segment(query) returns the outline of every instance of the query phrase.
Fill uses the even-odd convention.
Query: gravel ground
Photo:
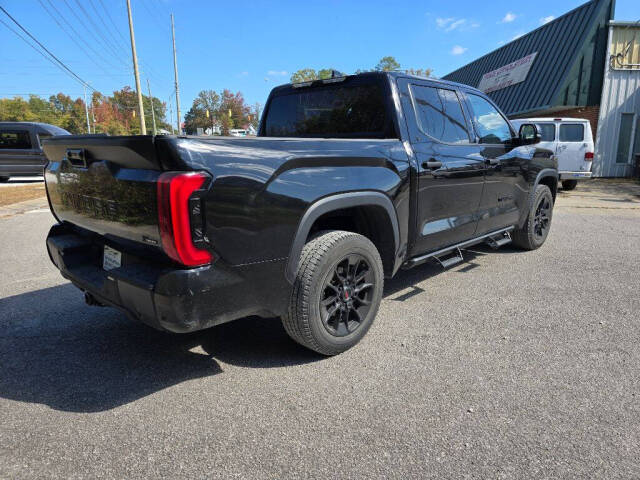
[[[380,313],[370,332],[355,349],[326,360],[290,342],[278,320],[245,319],[199,333],[182,336],[164,334],[129,321],[115,310],[85,307],[80,292],[60,277],[47,258],[43,241],[53,217],[41,210],[0,219],[0,464],[0,478],[142,478],[146,477],[295,478],[640,478],[640,296],[640,204],[609,202],[609,208],[561,193],[548,242],[541,250],[527,253],[508,248],[495,252],[481,246],[466,254],[467,262],[447,272],[430,264],[402,273],[387,283]]]

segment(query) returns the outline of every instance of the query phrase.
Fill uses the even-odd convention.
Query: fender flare
[[[530,193],[530,201],[532,202],[535,195],[535,191],[540,182],[542,178],[550,177],[554,178],[557,183],[559,176],[558,170],[551,168],[546,168],[538,172],[537,176]]]
[[[539,184],[541,179],[547,177],[551,177],[558,181],[559,174],[557,170],[552,168],[546,168],[539,171],[531,189],[528,196],[528,207],[525,213],[520,215],[521,217],[518,223],[518,228],[522,228],[527,218],[529,210],[530,210],[533,203],[535,197],[535,193],[536,189]]]
[[[559,177],[559,172],[555,169],[550,168],[546,168],[544,169],[543,169],[537,174],[536,179],[534,183],[534,190],[540,182],[540,180],[544,177],[554,177],[557,181]]]
[[[295,279],[301,253],[312,226],[319,217],[331,211],[360,206],[378,206],[384,208],[388,215],[392,225],[394,240],[394,252],[396,252],[399,244],[399,225],[396,211],[389,197],[381,192],[371,191],[360,191],[331,195],[320,199],[311,204],[305,212],[299,224],[290,249],[285,271],[285,276],[288,282],[293,284]]]

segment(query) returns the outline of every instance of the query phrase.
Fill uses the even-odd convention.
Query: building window
[[[640,156],[640,119],[637,119],[636,122],[634,146],[633,152],[634,156]]]
[[[560,127],[559,140],[562,142],[584,142],[584,126],[581,124],[561,124]]]
[[[616,159],[616,164],[625,164],[629,163],[629,157],[631,145],[631,140],[634,115],[633,113],[623,113],[621,116],[620,128],[618,141],[618,145]]]
[[[412,85],[411,89],[415,102],[415,106],[419,128],[424,133],[438,140],[448,143],[469,143],[469,136],[466,128],[466,124],[461,105],[455,92],[451,90],[422,86]]]

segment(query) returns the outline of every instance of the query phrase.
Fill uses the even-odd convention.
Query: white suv
[[[564,190],[573,190],[577,185],[577,181],[583,179],[592,177],[591,170],[594,153],[594,143],[590,123],[587,119],[567,118],[525,118],[512,121],[517,131],[522,123],[536,123],[543,140],[536,146],[549,149],[556,153],[558,160],[559,179]]]

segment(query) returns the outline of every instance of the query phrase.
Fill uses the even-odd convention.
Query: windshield
[[[378,79],[368,79],[366,82],[337,83],[291,89],[272,97],[264,120],[263,135],[273,137],[309,137],[332,138],[386,138],[395,137],[386,105],[386,97],[382,82]]]

